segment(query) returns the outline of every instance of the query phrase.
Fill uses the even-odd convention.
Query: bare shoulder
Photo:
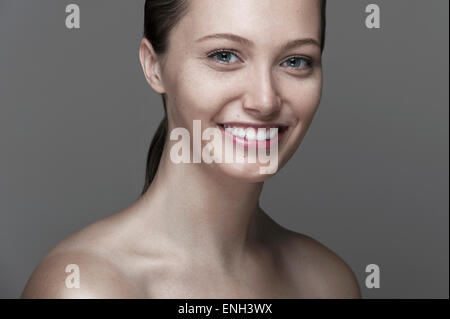
[[[111,254],[107,244],[103,243],[108,241],[103,232],[113,227],[107,222],[101,221],[93,224],[65,239],[56,246],[43,258],[30,277],[22,293],[21,298],[57,299],[62,298],[76,299],[81,298],[134,298],[134,288],[117,261],[117,255]]]
[[[339,256],[320,242],[306,235],[292,231],[280,225],[266,213],[262,210],[260,228],[262,231],[260,236],[266,244],[270,245],[274,254],[277,266],[283,274],[287,281],[292,284],[296,297],[301,298],[361,298],[359,285],[356,277],[353,271],[347,263]]]
[[[349,298],[361,298],[360,288],[356,277],[353,271],[347,263],[339,256],[320,242],[306,235],[298,233],[285,229],[283,239],[282,256],[288,270],[299,291],[301,296],[307,298],[328,298],[332,299]]]
[[[82,252],[67,252],[44,257],[29,279],[20,298],[58,299],[63,298],[75,299],[82,298],[128,298],[133,296],[133,290],[123,273],[109,261],[105,258],[88,253]]]

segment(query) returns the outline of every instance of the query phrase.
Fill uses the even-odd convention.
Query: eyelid
[[[284,61],[288,59],[295,58],[304,58],[304,59],[312,61],[312,58],[304,55],[297,55],[293,54],[295,55],[289,56],[287,58],[286,57]]]
[[[231,53],[235,55],[239,58],[239,60],[243,61],[239,54],[236,50],[232,49],[227,49],[223,48],[225,49],[217,49],[212,51],[206,55],[206,57],[210,57],[216,53],[227,52]]]

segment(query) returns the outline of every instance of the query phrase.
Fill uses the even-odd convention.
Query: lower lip
[[[278,145],[285,131],[285,130],[281,132],[279,130],[277,135],[273,138],[268,140],[248,140],[237,136],[232,134],[224,129],[224,127],[220,125],[217,126],[223,131],[226,137],[227,138],[231,138],[234,145],[234,143],[242,145],[244,149],[248,149],[250,147],[254,147],[257,149],[267,149],[271,147],[271,143],[272,141],[272,146]]]

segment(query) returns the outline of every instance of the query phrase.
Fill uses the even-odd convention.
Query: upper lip
[[[241,127],[245,128],[249,127],[258,128],[274,128],[279,127],[284,128],[289,126],[288,124],[284,123],[261,123],[241,122],[225,122],[223,123],[218,123],[221,125],[225,125],[233,127]]]

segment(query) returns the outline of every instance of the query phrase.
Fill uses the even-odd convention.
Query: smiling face
[[[184,127],[193,133],[193,120],[201,120],[202,131],[208,127],[221,129],[222,135],[223,152],[227,152],[224,141],[228,138],[242,144],[262,136],[243,135],[248,128],[269,127],[278,128],[278,169],[284,165],[297,149],[305,134],[319,105],[322,88],[322,78],[320,36],[320,0],[189,0],[189,10],[170,33],[169,48],[161,64],[161,86],[156,89],[159,93],[165,93],[169,123],[169,134],[175,127]],[[227,163],[199,164],[220,173],[249,181],[262,181],[270,177],[260,173],[260,167],[268,165],[260,163],[256,155],[256,164],[247,158],[251,155],[244,149],[245,163]],[[228,129],[230,134],[223,129],[228,126],[236,129]],[[267,144],[256,141],[256,145]],[[203,141],[203,146],[209,142]]]

